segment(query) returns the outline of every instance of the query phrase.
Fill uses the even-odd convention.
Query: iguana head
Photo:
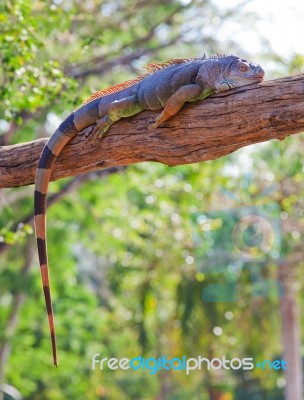
[[[247,60],[234,56],[215,56],[208,59],[204,59],[203,61],[197,77],[197,82],[201,81],[206,85],[213,88],[218,93],[234,88],[261,82],[263,79],[265,72],[259,64],[248,62]]]
[[[263,79],[265,72],[259,64],[248,62],[247,60],[243,59],[233,56],[224,57],[218,60],[220,61],[225,61],[222,65],[222,70],[218,80],[215,83],[217,93],[218,92],[222,92],[234,88],[261,82]]]

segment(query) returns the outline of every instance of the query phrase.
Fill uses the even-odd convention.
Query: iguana
[[[88,136],[101,138],[116,121],[139,113],[144,110],[163,110],[149,128],[156,128],[178,112],[183,106],[185,102],[193,102],[211,96],[212,94],[247,85],[262,82],[264,75],[264,70],[259,65],[234,56],[217,55],[217,56],[186,59],[173,59],[162,64],[149,64],[147,73],[137,78],[97,92],[90,97],[65,119],[49,139],[42,152],[38,166],[35,184],[34,209],[35,213],[35,228],[42,281],[51,337],[54,364],[57,366],[57,356],[55,330],[49,280],[46,237],[46,206],[48,185],[55,161],[62,149],[73,137],[82,132]]]

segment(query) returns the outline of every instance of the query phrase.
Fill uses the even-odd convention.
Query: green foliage
[[[52,33],[55,25],[58,30],[66,29],[69,23],[68,15],[64,14],[62,10],[46,1],[8,0],[4,0],[0,10],[1,28],[0,33],[1,51],[0,58],[1,62],[0,77],[0,116],[6,119],[21,123],[22,119],[21,114],[27,111],[33,112],[39,107],[43,107],[51,104],[59,93],[74,86],[71,80],[64,77],[59,61],[51,59],[47,46],[47,39]]]
[[[10,245],[16,244],[26,237],[28,234],[32,234],[33,230],[31,226],[27,224],[27,225],[20,224],[15,232],[10,230],[6,228],[2,228],[0,231],[0,242],[4,242]]]

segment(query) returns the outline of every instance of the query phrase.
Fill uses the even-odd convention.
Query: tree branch
[[[97,75],[101,76],[107,73],[117,66],[126,66],[129,68],[131,67],[133,62],[144,56],[151,55],[158,52],[162,49],[174,45],[178,41],[182,42],[180,33],[171,39],[168,43],[164,43],[158,44],[154,47],[148,48],[144,47],[140,47],[130,53],[124,54],[122,49],[122,55],[105,61],[103,55],[88,62],[90,63],[86,63],[86,68],[82,70],[77,66],[65,70],[65,73],[75,79],[83,79],[87,78],[92,75]],[[87,65],[93,65],[90,67]],[[142,69],[140,73],[143,73]]]
[[[304,74],[292,77],[287,77],[241,88],[216,95],[203,101],[187,105],[175,116],[161,127],[151,131],[147,129],[150,121],[158,114],[154,112],[143,112],[134,117],[115,123],[105,137],[101,140],[86,141],[83,135],[78,135],[69,143],[58,158],[52,176],[53,180],[94,170],[147,161],[154,161],[173,166],[194,163],[218,158],[250,144],[276,139],[282,140],[289,135],[304,131]],[[47,139],[40,139],[28,143],[1,147],[0,152],[0,187],[13,187],[33,183],[40,153]]]
[[[84,78],[96,74],[101,75],[107,72],[117,65],[122,65],[131,66],[132,62],[143,56],[154,53],[165,47],[170,46],[175,44],[177,40],[181,40],[181,33],[172,39],[169,43],[163,44],[159,44],[152,48],[148,48],[147,44],[151,39],[155,38],[155,32],[158,27],[165,24],[171,24],[175,15],[191,6],[194,0],[191,0],[190,2],[184,5],[180,5],[161,20],[155,23],[144,36],[135,39],[130,43],[125,44],[114,54],[120,54],[120,56],[115,58],[113,54],[109,54],[109,51],[102,55],[80,63],[69,66],[65,69],[65,74],[70,76],[75,79]],[[121,23],[124,22],[130,18],[124,14]],[[125,54],[126,50],[131,49],[135,49],[131,53]],[[141,6],[148,5],[144,1]],[[120,27],[120,21],[115,24]],[[112,29],[112,22],[108,28]],[[155,4],[161,5],[161,1]]]

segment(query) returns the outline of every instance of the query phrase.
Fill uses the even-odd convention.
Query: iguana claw
[[[102,118],[96,121],[96,123],[95,127],[90,127],[90,132],[88,129],[88,128],[84,131],[88,130],[86,133],[85,131],[85,136],[86,138],[91,137],[91,139],[92,139],[97,136],[100,140],[109,129],[113,123],[115,121],[111,121],[108,117],[107,115]]]

